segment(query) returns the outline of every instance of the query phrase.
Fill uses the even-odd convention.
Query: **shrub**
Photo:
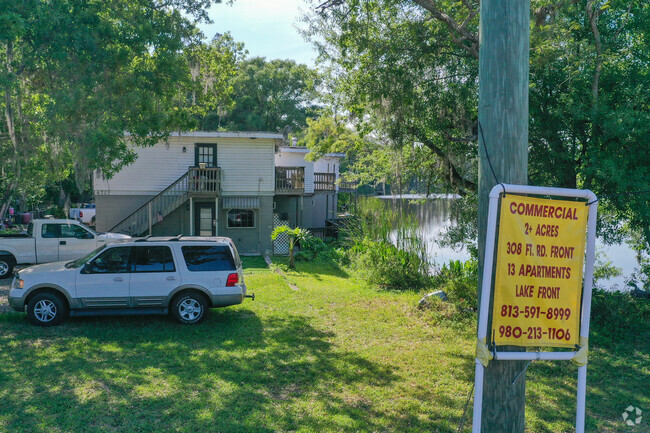
[[[346,250],[345,257],[367,280],[372,285],[376,285],[382,288],[402,290],[421,290],[430,285],[429,266],[426,246],[417,223],[414,219],[400,210],[388,209],[379,199],[372,198],[360,200],[355,217],[351,219],[341,231]]]
[[[432,279],[433,287],[437,289],[445,291],[450,301],[465,309],[469,308],[473,309],[477,309],[478,261],[473,259],[465,262],[459,260],[451,261],[443,266],[440,270]]]
[[[648,328],[650,321],[650,301],[646,299],[633,298],[628,292],[611,292],[599,289],[595,289],[592,294],[591,327],[591,332],[600,344],[615,343],[631,343],[635,344],[639,341],[644,341],[643,335],[645,334],[647,340]]]
[[[355,245],[351,250],[352,264],[369,283],[385,289],[400,290],[421,290],[431,284],[427,269],[428,263],[420,258],[417,254],[399,249],[392,244],[384,242],[377,242],[369,240],[365,240]]]

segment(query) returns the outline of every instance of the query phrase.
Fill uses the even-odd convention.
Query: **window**
[[[165,246],[137,246],[135,255],[135,272],[174,272],[175,268],[172,254],[170,248]]]
[[[230,250],[227,246],[218,245],[212,246],[183,246],[181,249],[188,270],[193,272],[202,271],[228,271],[235,270],[234,262]]]
[[[255,228],[255,214],[253,210],[247,209],[230,209],[227,214],[227,228]]]
[[[94,239],[94,236],[88,231],[81,227],[76,225],[71,225],[65,224],[60,226],[61,233],[59,237],[64,238],[89,239]]]
[[[60,224],[43,224],[41,234],[42,238],[58,238],[60,233]]]
[[[129,261],[132,247],[115,247],[108,249],[91,262],[90,267],[90,273],[124,273],[129,272]]]

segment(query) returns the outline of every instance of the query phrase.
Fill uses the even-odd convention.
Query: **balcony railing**
[[[276,193],[303,193],[305,188],[304,173],[304,167],[275,167],[275,187]]]
[[[339,186],[339,191],[342,192],[350,192],[355,191],[358,187],[358,182],[356,181],[340,181]]]
[[[188,193],[203,193],[212,194],[220,192],[220,168],[204,168],[190,167],[188,173]]]
[[[335,181],[337,176],[333,173],[314,173],[314,187],[315,191],[334,191],[336,188]]]

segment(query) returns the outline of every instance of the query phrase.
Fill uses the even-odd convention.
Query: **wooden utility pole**
[[[530,19],[530,0],[481,0],[480,10],[479,87],[479,157],[479,298],[483,268],[488,208],[488,194],[495,183],[527,184],[528,136],[529,33]],[[525,375],[521,375],[513,386],[513,380],[524,370],[525,362],[503,361],[491,361],[485,372],[481,433],[524,433],[525,389]],[[490,160],[498,182],[489,167],[487,156]]]

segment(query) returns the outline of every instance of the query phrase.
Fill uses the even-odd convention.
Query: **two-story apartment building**
[[[97,212],[96,217],[96,230],[121,232],[137,236],[148,235],[217,235],[231,237],[243,253],[260,253],[273,251],[270,235],[274,226],[286,223],[292,226],[313,227],[324,227],[327,219],[336,216],[336,180],[338,176],[338,155],[329,155],[316,162],[305,161],[307,149],[281,146],[282,134],[260,132],[190,132],[172,135],[166,142],[145,148],[133,148],[138,157],[134,163],[126,167],[109,180],[95,174],[94,185]]]

